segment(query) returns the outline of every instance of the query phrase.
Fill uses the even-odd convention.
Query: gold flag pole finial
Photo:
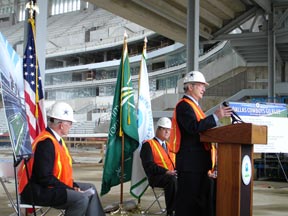
[[[32,0],[26,4],[25,9],[28,9],[29,11],[29,18],[31,18],[32,20],[33,16],[34,11],[39,14],[39,7],[35,4],[34,3]]]
[[[148,40],[146,36],[144,39],[144,49],[148,48],[147,47],[147,44]]]

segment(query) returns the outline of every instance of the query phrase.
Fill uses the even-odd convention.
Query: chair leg
[[[36,207],[35,211],[36,215],[40,216],[44,216],[48,214],[52,208],[53,207],[48,207],[36,206]],[[23,215],[28,216],[32,216],[35,214],[27,211],[29,210],[27,209],[31,209],[32,208],[28,205],[24,205],[26,206],[23,208],[21,208],[25,210]],[[65,214],[65,210],[59,209],[56,210],[60,213],[57,213],[57,216],[64,216]]]
[[[65,214],[65,210],[60,210],[60,213],[56,216],[64,216]]]
[[[159,200],[160,197],[164,195],[164,191],[163,191],[159,194],[157,195],[154,189],[153,188],[153,192],[156,199],[155,201],[156,201],[161,211],[163,210],[163,209]]]
[[[158,194],[156,192],[154,188],[152,188],[152,190],[155,200],[153,200],[151,204],[143,211],[140,213],[143,215],[149,214],[149,215],[153,214],[156,215],[160,215],[165,213],[167,209],[163,208],[162,207],[159,199],[164,195],[164,190],[162,191]],[[160,210],[159,212],[150,212],[150,210],[152,207],[157,201],[157,204]]]

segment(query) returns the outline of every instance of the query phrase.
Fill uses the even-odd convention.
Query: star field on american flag
[[[36,76],[35,78],[36,72],[36,53],[35,51],[34,40],[32,36],[31,44],[27,44],[28,48],[25,53],[23,57],[23,65],[24,79],[27,80],[30,85],[31,88],[35,93],[36,89]],[[41,78],[40,71],[38,68],[38,88],[42,89],[42,83]],[[39,99],[42,99],[43,97],[43,90],[39,91]]]

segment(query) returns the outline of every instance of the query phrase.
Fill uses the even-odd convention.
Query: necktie
[[[167,153],[167,150],[165,142],[164,143],[163,141],[162,146]]]

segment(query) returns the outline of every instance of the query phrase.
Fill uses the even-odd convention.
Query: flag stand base
[[[133,211],[133,213],[140,214],[142,214],[143,211],[141,209],[141,205],[139,202],[136,207]]]
[[[123,208],[123,204],[119,204],[119,209],[118,209],[115,211],[110,213],[110,215],[116,215],[127,216],[131,216],[131,214],[130,214]]]
[[[136,207],[132,210],[132,213],[135,214],[139,215],[143,213],[143,211],[141,209],[141,205],[139,202]]]

